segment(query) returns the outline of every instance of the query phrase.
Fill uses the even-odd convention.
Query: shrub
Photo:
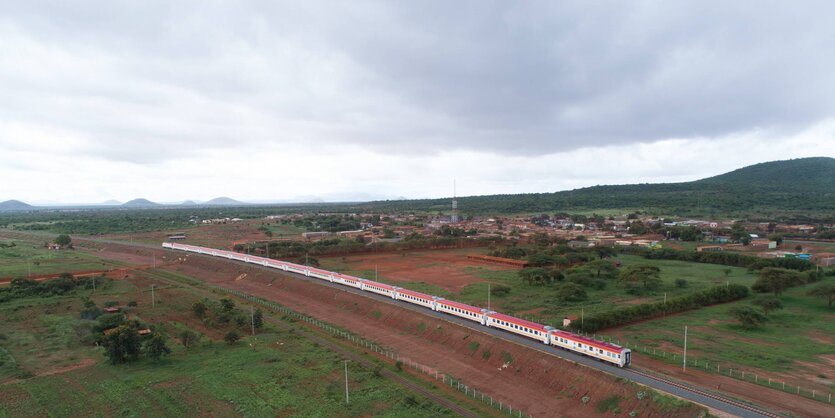
[[[224,336],[224,340],[227,344],[232,345],[233,345],[239,341],[240,337],[235,331],[230,331]]]
[[[511,290],[511,286],[501,285],[492,285],[490,290],[490,294],[494,296],[505,296],[509,294]]]
[[[678,278],[679,279],[675,279],[675,286],[678,288],[683,288],[687,287],[688,283],[688,281],[684,279]]]
[[[755,328],[767,322],[767,317],[760,311],[750,306],[740,306],[732,308],[732,309],[728,312],[746,328]]]
[[[587,295],[585,289],[581,285],[573,283],[562,283],[557,287],[557,291],[556,293],[558,298],[563,301],[582,301],[587,299]]]

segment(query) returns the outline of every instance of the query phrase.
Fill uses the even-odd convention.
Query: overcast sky
[[[460,195],[554,191],[604,184],[695,180],[759,162],[810,156],[835,156],[835,6],[832,2],[620,1],[607,2],[407,1],[122,2],[10,1],[0,4],[0,200],[77,203],[144,197],[155,201],[204,200],[223,195],[242,200],[360,200],[400,196],[412,198],[451,196],[454,178]]]

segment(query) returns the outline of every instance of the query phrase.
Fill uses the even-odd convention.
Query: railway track
[[[773,418],[783,418],[783,416],[751,405],[712,393],[687,385],[667,379],[639,370],[632,368],[631,372],[662,383],[679,388],[680,389],[699,394],[706,397],[725,403],[733,405],[737,407],[751,412],[761,416]]]
[[[639,383],[723,412],[746,418],[758,418],[762,417],[777,418],[784,416],[695,386],[660,377],[634,368],[622,369],[598,362],[593,359],[563,350],[558,350],[523,338],[516,335],[491,328],[478,327],[474,324],[459,318],[417,308],[413,305],[404,303],[379,295],[331,283],[290,272],[278,271],[274,269],[247,263],[238,262],[242,264],[286,275],[320,285],[333,287],[348,292],[394,305],[426,315],[437,317],[443,320],[467,327],[476,331],[485,333],[555,356],[577,363],[620,377],[632,380]],[[100,240],[93,238],[85,238],[87,240],[154,249],[160,249],[160,247],[142,243],[127,243],[122,241]],[[208,255],[189,253],[196,256],[219,259]]]
[[[470,418],[480,418],[481,416],[448,399],[436,394],[424,387],[396,373],[383,368],[379,373],[384,377],[399,384],[409,390],[422,396],[463,417]],[[355,352],[337,343],[306,330],[301,330],[305,337],[325,348],[369,369],[375,369],[377,365]],[[164,281],[177,286],[186,286],[193,292],[207,296],[216,297],[211,292],[177,281],[146,270],[144,274],[157,280]],[[288,331],[292,328],[282,321],[265,315],[266,320],[284,331]]]

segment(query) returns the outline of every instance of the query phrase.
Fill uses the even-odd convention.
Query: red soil
[[[467,267],[486,268],[485,263],[469,259],[463,253],[440,250],[438,251],[426,251],[415,253],[406,253],[406,257],[401,253],[365,254],[338,258],[349,265],[351,270],[372,270],[376,268],[387,280],[398,282],[423,282],[438,286],[456,293],[469,284],[486,281],[484,279],[466,272]],[[516,270],[516,267],[494,264],[490,264],[488,268],[495,270]]]

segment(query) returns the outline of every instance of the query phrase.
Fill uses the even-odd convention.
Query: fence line
[[[833,404],[832,393],[823,393],[817,390],[802,387],[798,385],[786,385],[785,381],[779,381],[772,378],[755,373],[747,372],[736,366],[722,368],[720,364],[688,356],[687,366],[703,371],[729,377],[792,394],[825,403]],[[669,353],[653,347],[641,346],[637,344],[631,345],[625,341],[623,346],[640,353],[648,355],[669,363],[681,364],[681,357],[674,353]],[[620,341],[609,337],[597,336],[603,339],[620,345]]]

